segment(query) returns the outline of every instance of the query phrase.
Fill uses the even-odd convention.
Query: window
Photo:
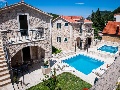
[[[40,26],[36,32],[36,37],[38,37],[43,38],[44,36],[44,28],[41,27]]]
[[[57,28],[61,28],[61,23],[57,23]]]
[[[67,42],[68,41],[66,37],[64,40],[64,42]]]
[[[65,23],[65,26],[68,26],[68,23]]]
[[[61,37],[57,37],[57,42],[61,42]]]
[[[88,29],[88,33],[91,33],[93,31],[90,29]]]
[[[82,33],[82,25],[81,23],[80,29],[80,33]]]

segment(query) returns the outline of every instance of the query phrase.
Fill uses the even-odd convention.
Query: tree
[[[92,11],[91,19],[93,23],[94,32],[95,38],[99,38],[98,32],[103,30],[103,29],[105,25],[104,19],[102,18],[99,8],[97,8],[99,9],[95,12]]]
[[[47,13],[53,16],[53,20],[58,17],[59,17],[59,15],[51,13]]]

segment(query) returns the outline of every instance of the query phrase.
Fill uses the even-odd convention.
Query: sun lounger
[[[105,71],[103,70],[98,69],[96,70],[91,71],[98,76],[101,77]]]

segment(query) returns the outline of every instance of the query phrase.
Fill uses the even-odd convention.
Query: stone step
[[[0,53],[0,57],[4,56],[5,54],[4,53]]]
[[[6,80],[2,82],[0,82],[0,87],[7,86],[5,85],[11,84],[11,79],[7,79],[9,80]]]
[[[0,73],[8,70],[8,67],[2,67],[4,68],[0,68]]]
[[[2,82],[6,80],[10,79],[10,74],[6,74],[8,75],[5,75],[1,77],[0,78],[0,82]]]
[[[0,60],[0,64],[6,63],[6,61],[4,60]]]
[[[7,63],[6,62],[1,64],[0,63],[0,68],[7,67]]]
[[[0,50],[0,53],[4,53],[4,51],[2,50]]]
[[[2,56],[1,58],[0,56],[0,60],[5,60],[4,56]]]
[[[2,72],[0,73],[0,77],[10,74],[9,73],[8,69],[7,71]]]
[[[0,50],[3,50],[2,46],[1,48],[0,46]]]

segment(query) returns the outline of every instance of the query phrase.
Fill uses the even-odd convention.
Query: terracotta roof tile
[[[81,16],[62,16],[60,17],[71,23],[76,23],[79,22],[75,20],[79,20],[84,18]]]
[[[104,28],[102,33],[105,34],[116,34],[117,26],[119,26],[119,31],[117,35],[120,35],[120,22],[110,21],[108,21],[108,22],[105,28]]]

